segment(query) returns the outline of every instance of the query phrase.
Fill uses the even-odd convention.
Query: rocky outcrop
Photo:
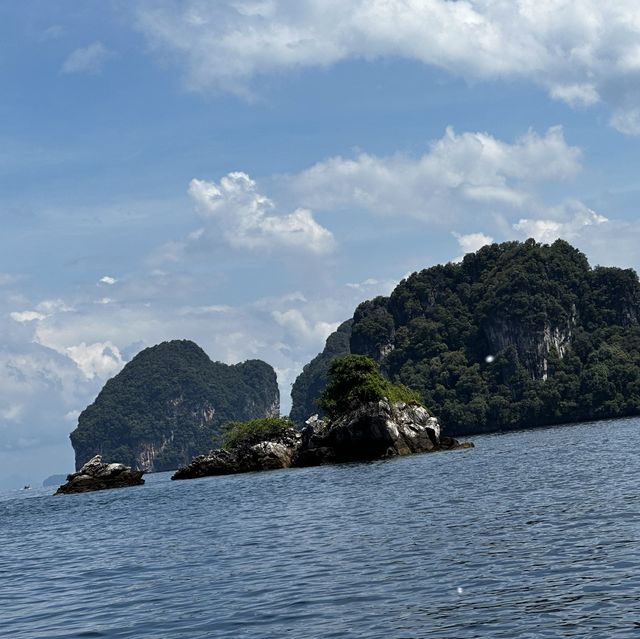
[[[90,460],[77,472],[67,476],[67,483],[60,486],[55,494],[63,494],[78,493],[133,486],[144,484],[143,471],[139,470],[134,470],[120,463],[103,463],[101,455],[97,455]]]
[[[437,418],[430,416],[425,407],[401,403],[391,404],[384,400],[360,406],[334,421],[319,419],[315,416],[309,419],[303,433],[303,444],[299,457],[302,465],[314,465],[321,463],[377,459],[422,452],[429,452],[438,449],[440,438],[440,427]]]
[[[360,406],[334,421],[319,418],[315,415],[307,421],[305,428],[300,432],[288,428],[276,439],[230,450],[218,449],[196,458],[187,466],[179,469],[171,479],[182,479],[293,467],[313,466],[322,464],[379,459],[424,452],[474,447],[470,442],[460,443],[453,438],[442,437],[439,423],[424,407],[400,403],[392,404],[384,400]]]
[[[262,442],[249,446],[239,446],[231,450],[221,449],[212,450],[206,455],[195,457],[190,464],[180,469],[173,475],[171,479],[187,479],[213,475],[223,475],[283,468],[288,468],[293,466],[301,444],[302,438],[300,433],[294,429],[286,429],[277,439]]]

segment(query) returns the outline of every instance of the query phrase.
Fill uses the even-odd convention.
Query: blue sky
[[[563,237],[583,249],[593,263],[638,267],[637,173],[640,124],[640,9],[631,1],[618,2],[613,9],[591,0],[537,2],[524,1],[352,0],[86,1],[35,0],[0,4],[0,213],[2,224],[0,263],[0,486],[15,486],[72,468],[73,454],[67,437],[79,413],[138,350],[166,339],[193,338],[215,359],[231,363],[258,356],[277,368],[286,413],[290,385],[304,364],[320,350],[328,333],[364,299],[388,292],[408,272],[451,260],[492,240]]]

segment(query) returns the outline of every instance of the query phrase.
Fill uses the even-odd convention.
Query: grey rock
[[[101,455],[96,455],[82,466],[80,470],[67,476],[67,482],[59,487],[55,494],[66,494],[125,487],[144,484],[142,477],[144,471],[136,470],[119,463],[103,463]]]
[[[222,475],[282,468],[312,466],[330,463],[381,459],[407,454],[474,447],[471,442],[461,444],[451,437],[441,437],[440,423],[424,407],[402,403],[391,404],[385,400],[362,405],[336,420],[321,419],[316,415],[307,420],[305,428],[301,432],[288,428],[275,440],[262,442],[249,446],[242,446],[230,450],[220,449],[210,451],[207,455],[194,458],[190,465],[180,468],[171,479],[186,479],[211,475]]]
[[[240,446],[231,450],[221,449],[212,450],[206,455],[198,456],[187,466],[181,468],[173,475],[171,479],[186,479],[214,475],[222,475],[292,467],[302,440],[301,434],[294,429],[286,429],[277,439],[258,443],[250,446]]]

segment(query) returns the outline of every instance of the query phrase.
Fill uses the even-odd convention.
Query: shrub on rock
[[[386,399],[392,404],[399,402],[421,405],[421,399],[418,393],[404,386],[391,383],[381,375],[378,364],[368,356],[351,354],[334,359],[329,369],[329,381],[318,402],[331,418],[335,418],[348,412],[359,405]]]

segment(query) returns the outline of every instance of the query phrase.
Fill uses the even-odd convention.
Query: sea
[[[94,638],[142,639],[257,638],[439,638],[640,638],[640,420],[635,418],[474,437],[475,449],[426,454],[381,461],[170,482],[170,473],[148,475],[145,486],[69,496],[53,496],[51,488],[3,493],[0,497],[0,636],[13,639]]]

